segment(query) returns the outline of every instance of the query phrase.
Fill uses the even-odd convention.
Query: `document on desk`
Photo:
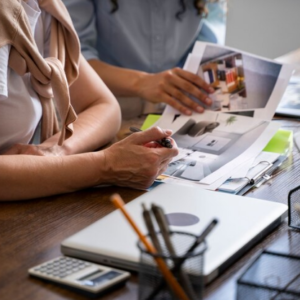
[[[185,184],[196,184],[206,189],[216,189],[228,179],[239,179],[252,174],[256,159],[281,125],[270,121],[287,86],[293,71],[293,66],[283,64],[229,48],[201,42],[196,42],[192,53],[188,56],[184,69],[194,73],[201,77],[215,89],[215,93],[208,95],[214,102],[201,114],[194,113],[190,116],[183,115],[173,108],[167,106],[162,116],[155,124],[163,128],[173,129],[173,137],[179,148],[179,155],[171,161],[161,180],[167,182],[181,182]],[[256,166],[257,171],[262,171],[265,166]],[[234,184],[241,184],[237,180]]]
[[[225,181],[217,190],[235,194],[237,193],[248,184],[253,184],[259,179],[264,176],[268,170],[272,167],[274,162],[279,158],[280,154],[267,152],[262,151],[254,161],[252,165],[248,170],[245,176],[237,177],[235,173],[231,178]]]
[[[173,137],[179,148],[179,156],[172,161],[164,174],[170,178],[175,178],[183,180],[187,180],[204,185],[209,186],[225,176],[228,178],[245,162],[255,158],[259,154],[279,128],[280,124],[255,118],[249,118],[244,116],[234,115],[218,112],[206,111],[202,114],[195,114],[191,117],[182,115],[176,117],[176,110],[172,108],[168,107],[160,119],[156,124],[164,128],[168,128],[173,130]]]

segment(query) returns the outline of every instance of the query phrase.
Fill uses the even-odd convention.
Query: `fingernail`
[[[172,135],[173,131],[169,129],[166,129],[164,130],[167,135]]]
[[[191,115],[193,113],[189,110],[185,110],[185,114],[187,115]]]
[[[196,109],[197,112],[202,113],[204,111],[203,107],[199,106],[197,106]]]
[[[205,100],[206,104],[211,105],[212,104],[212,100],[210,98],[206,98]]]

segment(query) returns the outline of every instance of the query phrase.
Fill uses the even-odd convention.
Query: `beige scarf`
[[[58,144],[62,145],[63,141],[72,135],[73,131],[72,123],[76,120],[77,117],[70,103],[69,86],[75,81],[78,76],[78,68],[80,52],[80,48],[78,38],[72,24],[71,18],[61,0],[39,0],[39,7],[52,15],[50,46],[50,57],[44,59],[40,54],[31,31],[26,13],[23,8],[20,0],[0,0],[0,47],[9,44],[11,48],[9,60],[9,67],[11,68],[21,76],[28,72],[31,74],[31,82],[34,89],[39,96],[43,110],[41,140],[43,141],[50,137],[59,131],[59,128],[56,115],[57,110],[61,125],[61,133]],[[52,98],[55,102],[54,106]]]

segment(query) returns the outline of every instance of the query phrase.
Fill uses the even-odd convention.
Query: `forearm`
[[[21,154],[15,155],[0,155],[0,201],[24,200],[71,192],[81,189],[101,184],[111,184],[135,188],[144,189],[150,186],[158,175],[162,173],[172,158],[178,154],[176,143],[172,140],[173,148],[155,147],[152,145],[157,140],[168,137],[169,139],[172,131],[164,131],[155,127],[145,131],[133,134],[125,139],[101,151],[65,156],[48,156],[26,155]]]
[[[98,76],[84,59],[81,57],[79,79],[70,87],[70,95],[73,107],[78,115],[78,119],[74,123],[74,132],[72,136],[64,142],[63,146],[58,149],[60,155],[81,153],[98,149],[106,144],[113,139],[119,129],[121,121],[121,116],[119,104],[113,95]],[[44,147],[52,147],[57,144],[59,133],[46,141],[41,145]]]
[[[119,108],[117,104],[112,106],[111,104],[105,103],[100,103],[86,109],[78,115],[78,119],[73,123],[74,133],[69,139],[65,140],[63,145],[59,149],[61,155],[68,155],[93,151],[102,147],[111,141],[116,135],[120,127],[121,117]],[[58,141],[60,133],[57,133],[40,145],[45,148],[54,146]]]
[[[42,197],[71,192],[83,188],[96,185],[100,183],[101,174],[99,170],[101,165],[103,165],[105,160],[102,152],[90,153],[59,157],[60,156],[45,156],[23,155],[4,155],[0,156],[0,201],[22,200]]]
[[[104,82],[114,94],[115,96],[120,97],[141,96],[139,86],[140,81],[145,77],[151,75],[144,72],[112,66],[99,60],[93,59],[88,62],[96,72],[101,78]]]

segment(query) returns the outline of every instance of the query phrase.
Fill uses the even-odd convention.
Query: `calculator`
[[[82,293],[88,296],[94,297],[114,288],[123,285],[131,274],[125,271],[104,266],[74,258],[62,256],[46,262],[29,269],[28,271],[31,276],[38,277],[41,279],[52,282]]]

